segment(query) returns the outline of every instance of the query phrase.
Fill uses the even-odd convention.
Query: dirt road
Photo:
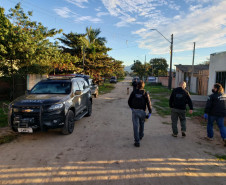
[[[126,90],[131,79],[127,78],[126,80],[117,84],[115,89],[111,93],[103,95],[94,100],[92,116],[76,122],[75,129],[72,135],[63,136],[56,130],[45,133],[24,134],[15,141],[0,146],[0,184],[33,184],[50,184],[69,185],[67,184],[85,185],[106,184],[111,185],[115,184],[120,185],[162,185],[194,185],[205,184],[226,185],[226,161],[218,161],[214,155],[218,154],[222,155],[226,155],[226,149],[221,142],[218,132],[214,142],[209,142],[202,139],[205,135],[205,128],[188,120],[187,125],[188,129],[186,138],[179,137],[175,138],[171,136],[171,127],[169,118],[160,118],[155,112],[145,124],[145,135],[141,143],[141,147],[137,148],[133,146],[133,136],[131,116],[131,112],[127,104],[128,96]]]

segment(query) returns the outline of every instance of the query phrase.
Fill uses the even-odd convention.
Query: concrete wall
[[[221,72],[226,71],[226,52],[222,52],[220,53],[215,53],[210,55],[210,59],[209,74],[209,78],[208,91],[208,95],[212,93],[212,91],[211,91],[213,86],[216,82],[216,72]]]
[[[29,90],[37,83],[43,79],[46,79],[48,75],[44,75],[34,74],[31,74],[27,75],[27,90]]]
[[[190,92],[195,93],[197,93],[197,77],[191,77],[190,90]]]

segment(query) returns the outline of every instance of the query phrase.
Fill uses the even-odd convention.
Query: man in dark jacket
[[[213,140],[213,134],[214,136],[213,129],[213,122],[216,121],[220,130],[221,136],[224,141],[225,144],[224,144],[226,147],[226,128],[224,125],[224,117],[226,117],[226,94],[224,94],[224,90],[221,84],[217,83],[215,84],[214,85],[212,91],[214,93],[209,96],[206,104],[204,118],[207,119],[208,119],[207,130],[207,139],[209,140]]]
[[[184,138],[186,135],[186,104],[188,104],[190,109],[189,112],[191,115],[193,112],[193,106],[189,93],[185,90],[186,86],[186,82],[182,81],[181,83],[180,81],[179,87],[178,87],[173,90],[169,100],[169,105],[171,109],[172,130],[173,132],[172,136],[177,137],[178,133],[177,122],[178,122],[178,118],[180,119],[182,135]]]
[[[152,109],[151,105],[151,101],[148,93],[146,91],[145,93],[144,87],[145,85],[143,81],[139,81],[137,85],[137,89],[134,90],[130,95],[128,102],[129,106],[132,110],[132,117],[133,125],[134,137],[135,143],[133,144],[137,147],[141,146],[140,145],[140,140],[143,138],[144,134],[144,124],[146,116],[146,112],[145,111],[147,106],[149,112],[148,119],[151,115]]]

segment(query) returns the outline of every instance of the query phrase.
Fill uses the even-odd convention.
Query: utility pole
[[[194,41],[193,54],[192,67],[191,75],[190,88],[191,91],[191,88],[193,84],[192,82],[193,82],[194,66],[194,62],[195,54],[195,43]]]
[[[170,67],[169,76],[168,89],[171,90],[172,86],[172,62],[173,48],[173,34],[171,35],[170,50]]]
[[[170,69],[169,74],[168,85],[168,89],[171,90],[172,84],[172,63],[173,49],[173,33],[171,36],[171,41],[166,38],[163,34],[156,29],[149,29],[153,31],[154,30],[158,32],[163,38],[164,36],[164,39],[168,41],[170,44]]]

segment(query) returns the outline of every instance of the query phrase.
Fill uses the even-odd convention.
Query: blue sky
[[[25,11],[33,11],[33,19],[41,23],[50,29],[54,28],[63,29],[64,33],[74,32],[81,33],[85,33],[85,27],[100,28],[102,37],[106,37],[108,47],[112,48],[109,55],[118,60],[122,60],[125,65],[132,65],[134,60],[147,61],[153,58],[162,57],[166,59],[169,64],[170,48],[170,43],[166,40],[157,32],[149,29],[156,29],[164,35],[169,41],[172,33],[174,35],[173,60],[173,65],[178,64],[192,64],[193,43],[196,42],[195,61],[195,65],[203,62],[209,57],[211,53],[226,51],[226,0],[31,0],[0,0],[0,4],[7,12],[10,8],[15,6],[20,1]]]

